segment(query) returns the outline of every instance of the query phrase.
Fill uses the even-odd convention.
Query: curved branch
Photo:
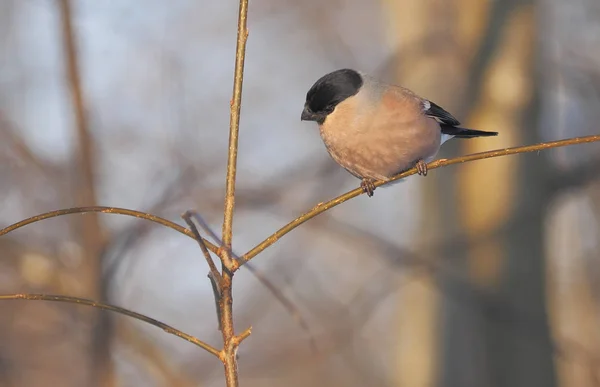
[[[588,136],[536,144],[532,145],[501,149],[477,153],[451,159],[442,159],[434,161],[428,165],[428,169],[433,169],[456,164],[479,160],[504,156],[538,151],[571,145],[586,143],[596,142],[600,141],[600,135]],[[318,204],[309,211],[300,216],[284,226],[246,253],[238,260],[234,261],[234,269],[236,270],[241,266],[272,245],[283,236],[302,224],[320,214],[342,203],[362,194],[364,190],[357,188],[333,199],[327,202]],[[377,187],[399,179],[407,177],[416,173],[416,169],[412,168],[393,177],[389,182],[383,181],[378,181],[373,184]]]
[[[200,347],[220,359],[221,359],[221,351],[202,341],[194,337],[157,320],[133,311],[112,305],[106,304],[83,298],[57,295],[33,294],[5,294],[0,296],[0,300],[36,300],[60,302],[79,304],[107,310],[134,318],[157,327],[168,333],[172,334]]]
[[[23,220],[0,230],[0,236],[4,235],[19,228],[23,227],[32,223],[51,218],[65,215],[81,213],[94,212],[124,215],[148,220],[170,228],[195,240],[196,238],[192,231],[182,226],[157,216],[150,214],[138,211],[121,208],[101,206],[91,206],[89,207],[76,207],[49,212],[37,215]],[[204,240],[205,245],[214,253],[218,253],[218,247],[206,240]]]

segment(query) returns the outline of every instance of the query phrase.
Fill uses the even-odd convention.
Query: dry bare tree
[[[445,168],[424,181],[424,190],[416,196],[424,216],[411,249],[396,243],[408,233],[401,229],[389,230],[378,209],[393,213],[410,201],[390,196],[406,189],[385,190],[377,201],[352,200],[362,193],[357,188],[335,198],[342,188],[356,184],[320,153],[272,174],[249,177],[244,139],[257,135],[240,125],[241,108],[270,109],[259,96],[278,88],[265,77],[249,84],[252,98],[242,100],[248,0],[240,1],[228,144],[222,130],[212,139],[203,132],[215,98],[205,98],[202,114],[186,111],[195,106],[185,100],[189,82],[177,75],[187,64],[168,47],[156,55],[145,41],[147,54],[167,76],[158,83],[171,93],[161,107],[173,103],[168,123],[179,128],[178,139],[158,138],[167,155],[158,173],[144,168],[143,196],[127,188],[140,183],[131,176],[120,194],[141,211],[97,205],[108,198],[127,204],[118,194],[103,195],[98,171],[116,170],[100,156],[105,148],[130,153],[138,146],[152,149],[151,132],[132,140],[125,135],[107,145],[94,127],[118,131],[114,117],[101,117],[89,107],[101,104],[90,95],[81,53],[83,22],[75,16],[82,3],[57,0],[47,9],[54,9],[65,59],[64,78],[73,124],[74,151],[65,162],[51,162],[21,136],[18,122],[1,115],[2,163],[0,193],[6,198],[2,218],[11,219],[39,214],[1,229],[2,299],[59,301],[94,307],[86,309],[35,303],[2,303],[0,378],[5,385],[119,385],[124,374],[128,384],[191,385],[200,382],[238,385],[237,361],[243,385],[449,385],[472,386],[557,385],[553,362],[558,359],[560,374],[582,373],[565,385],[597,384],[595,348],[578,337],[565,339],[549,324],[546,311],[546,258],[548,209],[567,191],[586,188],[590,198],[597,192],[597,161],[594,156],[566,169],[546,149],[599,141],[596,131],[559,133],[568,140],[550,141],[537,130],[541,96],[550,81],[539,82],[534,64],[546,57],[535,54],[536,9],[532,3],[511,1],[486,4],[470,0],[382,2],[382,9],[391,20],[388,40],[397,52],[378,73],[437,98],[467,118],[473,126],[499,128],[501,149],[478,153],[499,143],[466,143],[460,153],[469,155],[433,161],[429,169],[467,163],[462,168]],[[375,7],[355,0],[331,3],[251,2],[260,13],[256,22],[293,21],[314,28],[312,44],[338,62],[371,65],[360,52],[377,51],[353,24],[336,19],[378,23],[378,17],[339,12],[351,5],[361,12]],[[108,314],[106,310],[154,325],[197,346],[185,347],[136,323]],[[39,5],[5,2],[0,17],[14,22]],[[180,297],[177,281],[194,284],[206,298]],[[177,246],[193,244],[173,239],[174,231],[193,240],[200,252],[183,251]],[[154,265],[155,271],[176,271],[172,284],[141,268]],[[344,202],[347,208],[368,203],[359,213],[329,211]],[[164,246],[168,262],[149,259],[152,251]],[[207,263],[210,281],[196,264],[201,253]],[[32,226],[12,232],[43,219],[54,227],[45,230]],[[169,9],[188,17],[183,0]],[[209,157],[226,159],[213,150],[227,150],[227,167]],[[124,215],[132,219],[108,221],[102,213]],[[249,79],[256,76],[256,62],[249,55]],[[187,228],[169,220],[182,211]],[[212,291],[216,302],[220,334],[213,318]],[[274,147],[278,136],[268,132],[266,148]],[[130,284],[147,277],[150,286],[135,288]],[[135,164],[152,166],[153,157],[141,157]],[[18,89],[32,80],[14,77]],[[237,274],[247,267],[257,278]],[[192,35],[196,20],[183,28]],[[286,55],[279,55],[276,64],[288,63]],[[225,189],[220,185],[220,173],[226,173]],[[3,46],[9,53],[14,42],[7,40]],[[150,227],[150,221],[165,226],[165,230]],[[396,180],[416,173],[412,170],[397,176]],[[588,298],[586,310],[598,304]],[[126,77],[145,76],[133,70]],[[2,37],[10,36],[7,21]],[[553,266],[553,281],[561,273]],[[155,83],[139,82],[150,89]],[[223,219],[222,233],[215,230]],[[494,161],[470,163],[492,157]],[[496,157],[527,153],[519,157]]]

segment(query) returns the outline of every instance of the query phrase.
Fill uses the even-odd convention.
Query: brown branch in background
[[[76,195],[76,203],[80,206],[93,206],[97,204],[95,180],[95,157],[94,140],[89,127],[81,82],[79,61],[75,34],[72,22],[73,18],[70,0],[59,0],[60,16],[63,42],[72,106],[75,116],[75,124],[77,143],[77,158],[75,179]],[[77,230],[80,234],[82,249],[85,256],[79,275],[81,282],[89,288],[88,293],[94,298],[103,301],[108,298],[106,286],[103,277],[101,253],[104,241],[104,231],[96,214],[91,216],[78,218]],[[111,358],[112,327],[107,314],[95,313],[93,317],[91,356],[90,360],[92,385],[107,387],[116,385],[114,370]]]
[[[79,201],[84,205],[93,205],[97,202],[94,175],[94,163],[95,159],[94,154],[94,141],[89,129],[79,70],[79,64],[75,39],[72,23],[72,14],[70,0],[60,0],[61,21],[67,65],[67,69],[72,103],[76,121],[75,124],[77,133],[78,145],[78,164],[81,169],[77,177],[80,180],[78,185],[79,195]],[[86,234],[96,233],[91,235],[87,235],[95,240],[99,238],[100,225],[97,216],[91,216],[85,221],[84,238]]]
[[[104,246],[102,253],[104,261],[103,260],[104,275],[107,282],[107,286],[112,286],[111,282],[117,272],[123,268],[123,278],[126,278],[135,264],[132,259],[122,259],[124,254],[131,249],[137,244],[141,243],[151,230],[151,224],[146,222],[132,222],[132,224],[120,229],[117,235],[113,234]],[[144,209],[143,213],[160,213],[167,208],[171,204],[183,200],[184,192],[189,192],[191,183],[194,179],[190,177],[193,172],[192,168],[188,166],[169,171],[170,178],[175,177],[158,195],[156,195],[157,199],[154,203]],[[156,194],[158,190],[157,184],[153,184],[153,194]]]
[[[19,159],[23,160],[23,164],[31,165],[38,171],[46,177],[58,179],[56,166],[41,158],[37,155],[35,153],[22,137],[18,135],[20,128],[16,127],[14,123],[8,121],[4,116],[0,115],[0,134],[3,142],[11,152],[15,154]]]
[[[4,235],[10,232],[30,224],[43,220],[64,215],[93,212],[112,214],[117,214],[145,219],[172,229],[180,233],[193,239],[196,238],[193,232],[177,224],[160,217],[150,214],[134,210],[115,207],[99,206],[93,206],[89,207],[77,207],[58,210],[40,214],[23,220],[8,226],[0,230],[0,236]],[[214,253],[218,253],[218,248],[208,241],[204,240],[205,246]]]
[[[532,152],[537,152],[548,149],[586,143],[596,142],[600,141],[600,135],[587,136],[549,142],[540,143],[532,145],[515,147],[477,153],[450,159],[442,159],[434,161],[428,164],[428,169],[434,169],[446,166],[479,160],[517,154]],[[234,270],[237,270],[240,266],[249,261],[264,250],[272,245],[285,235],[305,222],[326,211],[365,192],[360,188],[356,188],[327,202],[318,204],[312,209],[281,228],[234,262]],[[393,177],[389,182],[381,181],[374,182],[375,187],[416,174],[416,168],[412,168]]]
[[[71,303],[89,306],[110,311],[131,317],[157,327],[170,334],[174,335],[200,347],[218,358],[221,358],[221,352],[210,345],[190,335],[157,320],[136,312],[123,308],[87,299],[76,297],[56,295],[36,294],[5,294],[0,296],[0,300],[38,300],[58,302]]]

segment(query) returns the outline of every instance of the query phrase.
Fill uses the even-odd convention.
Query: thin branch
[[[318,348],[313,334],[307,321],[304,317],[299,309],[263,272],[250,263],[243,266],[252,273],[255,277],[275,298],[293,318],[300,327],[300,328],[306,332],[309,338],[310,346],[314,353],[318,352]],[[223,244],[219,237],[214,232],[203,218],[195,211],[188,211],[194,219],[204,231],[217,245],[222,246]],[[238,260],[239,258],[234,251],[230,251],[234,260]]]
[[[190,230],[177,224],[160,217],[150,214],[138,211],[115,207],[97,206],[89,207],[77,207],[58,210],[40,214],[23,220],[6,227],[0,230],[0,236],[4,235],[17,229],[36,222],[55,217],[72,214],[94,212],[124,215],[148,220],[170,228],[193,239],[196,239],[194,233]],[[218,248],[208,241],[204,240],[206,247],[214,253],[218,253]]]
[[[232,238],[232,232],[233,214],[235,202],[235,186],[239,128],[244,66],[247,36],[248,38],[247,22],[248,0],[240,0],[239,7],[237,39],[233,93],[230,109],[230,127],[228,159],[226,181],[226,193],[225,200],[223,230],[222,235],[225,248],[231,250]],[[231,258],[226,256],[229,260],[231,264]]]
[[[238,347],[241,341],[237,339],[234,331],[232,306],[233,302],[232,291],[233,265],[237,263],[231,257],[232,245],[232,236],[233,214],[235,203],[235,186],[239,127],[246,43],[248,35],[247,24],[248,0],[239,0],[239,6],[234,81],[230,112],[230,126],[228,158],[226,180],[226,189],[224,209],[224,218],[222,231],[223,246],[220,256],[223,268],[219,304],[223,342],[222,358],[224,366],[226,385],[230,387],[238,387],[237,361],[236,356]]]
[[[211,283],[211,287],[213,292],[213,297],[215,302],[215,306],[218,325],[218,330],[222,332],[222,322],[221,311],[219,303],[221,296],[221,286],[217,282],[218,280],[209,272],[208,277]]]
[[[192,211],[187,211],[181,215],[182,219],[187,223],[195,237],[206,260],[210,270],[210,273],[219,286],[221,281],[221,276],[214,262],[206,245],[205,240],[201,236],[197,228],[191,218],[192,216]]]
[[[71,303],[89,306],[114,312],[142,321],[157,327],[170,334],[174,335],[200,347],[220,359],[221,357],[221,352],[210,345],[190,335],[152,318],[130,310],[116,306],[103,303],[92,300],[76,297],[56,295],[36,294],[4,294],[0,296],[0,300],[38,300]]]
[[[191,218],[195,213],[191,211],[187,211],[181,216],[188,225],[195,236],[207,262],[210,270],[208,277],[211,282],[216,309],[219,330],[222,331],[222,327],[221,312],[219,302],[222,292],[221,293],[222,278],[207,248],[205,243],[192,219]]]
[[[233,312],[232,307],[233,303],[232,290],[232,283],[233,273],[228,270],[223,270],[222,277],[221,295],[219,302],[220,317],[221,319],[220,324],[223,340],[223,349],[221,353],[221,358],[224,365],[226,384],[229,387],[237,387],[238,383],[237,360],[236,356],[237,352],[237,344],[235,340],[235,334],[233,322]]]
[[[554,148],[578,144],[596,142],[600,141],[600,135],[587,136],[550,142],[540,143],[532,145],[501,149],[478,153],[450,159],[442,159],[434,161],[428,165],[428,169],[434,169],[451,165],[491,158],[538,151]],[[309,211],[300,216],[278,230],[234,262],[234,271],[279,240],[282,237],[305,222],[326,211],[365,192],[360,188],[356,188],[327,202],[318,204]],[[376,187],[413,175],[417,172],[414,167],[393,177],[389,182],[381,181],[374,182]]]
[[[222,240],[218,236],[210,227],[203,217],[196,211],[191,210],[187,212],[189,212],[191,217],[198,223],[203,230],[218,246],[222,246],[223,244]],[[237,259],[237,256],[232,251],[232,255]]]
[[[248,337],[250,336],[252,331],[252,327],[248,327],[247,329],[243,331],[240,335],[235,336],[232,341],[234,342],[236,346],[239,346],[241,343],[243,341]]]

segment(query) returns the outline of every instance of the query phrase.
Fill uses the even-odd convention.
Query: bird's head
[[[348,98],[357,94],[363,84],[363,78],[357,71],[350,69],[341,69],[325,75],[315,82],[306,95],[306,101],[301,116],[301,121],[314,121],[320,124],[323,124],[328,115],[334,111],[336,106]]]

